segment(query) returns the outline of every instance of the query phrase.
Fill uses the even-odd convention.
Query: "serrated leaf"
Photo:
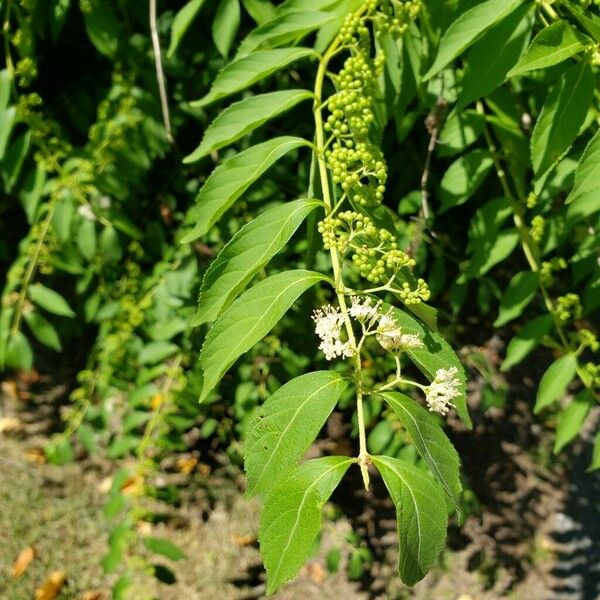
[[[522,4],[523,0],[489,0],[479,3],[459,16],[448,28],[440,42],[437,54],[433,64],[422,80],[426,81],[438,73],[453,60],[483,35],[486,31],[505,17]]]
[[[513,366],[519,363],[532,351],[538,346],[542,338],[549,333],[553,325],[553,321],[551,316],[547,314],[535,318],[523,326],[519,331],[511,340],[508,345],[505,358],[501,366],[501,371],[507,371]]]
[[[576,395],[572,402],[566,408],[561,415],[558,422],[554,447],[553,451],[556,455],[560,451],[575,438],[580,431],[591,408],[595,402],[593,393],[586,389]]]
[[[600,196],[600,129],[594,135],[586,147],[584,152],[576,168],[573,188],[566,201],[567,204],[574,202],[577,199],[588,194]]]
[[[412,586],[423,578],[436,560],[444,544],[446,535],[447,519],[444,497],[441,487],[423,471],[403,461],[385,456],[373,456],[372,460],[379,471],[389,492],[396,509],[399,550],[399,576],[405,584]]]
[[[194,107],[202,107],[243,90],[264,79],[290,64],[308,56],[315,57],[319,56],[310,48],[293,48],[287,48],[259,51],[234,61],[225,67],[216,77],[208,94],[199,100],[189,103]]]
[[[38,283],[36,283],[29,286],[27,291],[28,295],[32,302],[50,313],[67,317],[74,317],[75,313],[70,307],[64,298],[55,291],[46,287]]]
[[[206,233],[218,220],[227,209],[271,166],[285,154],[300,147],[309,145],[307,141],[302,138],[287,136],[272,139],[247,149],[217,167],[209,177],[196,198],[195,205],[185,222],[195,223],[195,228],[182,239],[182,243],[188,243],[195,240]]]
[[[462,489],[459,470],[460,461],[456,451],[434,416],[414,400],[399,392],[385,392],[380,395],[392,408],[411,437],[415,447],[434,475],[450,499],[457,505],[459,495]]]
[[[339,456],[330,456],[307,461],[292,472],[289,478],[275,487],[267,497],[261,514],[259,536],[261,554],[267,573],[267,594],[271,594],[296,575],[310,554],[322,526],[321,509],[339,483],[353,459]]]
[[[466,406],[466,378],[464,369],[458,357],[442,336],[434,330],[415,319],[407,313],[384,303],[383,308],[384,313],[389,310],[396,321],[404,332],[418,335],[425,345],[422,349],[415,348],[407,349],[406,353],[411,360],[428,379],[433,380],[438,369],[447,369],[453,366],[457,368],[457,377],[460,382],[460,396],[454,399],[458,415],[469,430],[473,426]]]
[[[36,339],[46,346],[51,348],[59,353],[62,349],[58,334],[54,326],[35,310],[30,311],[26,311],[23,315],[25,320]]]
[[[215,16],[212,23],[212,35],[214,43],[222,56],[227,57],[230,49],[240,25],[241,15],[239,0],[220,0]]]
[[[239,293],[259,270],[264,267],[275,254],[281,250],[309,213],[320,205],[318,200],[301,199],[274,208],[260,215],[239,230],[211,264],[203,279],[197,312],[191,323],[192,327],[215,320],[222,311],[227,308]]]
[[[321,274],[304,270],[290,270],[267,278],[245,292],[221,315],[207,335],[200,354],[200,363],[204,372],[204,380],[200,401],[202,402],[237,358],[250,349],[270,331],[302,293],[318,282],[326,278]]]
[[[304,100],[312,99],[313,94],[306,90],[284,90],[250,97],[235,103],[226,108],[209,126],[199,147],[191,154],[184,158],[183,163],[190,163],[196,161],[214,151],[230,144],[244,136],[273,118],[287,111]]]
[[[524,309],[534,297],[538,288],[539,274],[529,271],[524,271],[513,276],[504,292],[500,301],[499,314],[493,325],[499,327],[520,316]]]
[[[563,61],[583,51],[583,49],[592,41],[564,20],[560,20],[547,27],[543,28],[533,40],[525,53],[519,61],[508,73],[507,77],[519,76],[532,70],[547,68]]]
[[[171,36],[167,55],[170,59],[174,54],[179,46],[183,37],[189,28],[194,19],[202,7],[205,0],[190,0],[176,14],[171,27]]]
[[[334,15],[323,12],[311,10],[296,10],[279,14],[274,18],[253,31],[242,41],[236,57],[246,56],[258,49],[268,47],[272,48],[287,44],[293,41],[298,41],[303,37],[333,19]]]
[[[493,160],[488,150],[476,149],[458,158],[448,169],[442,178],[440,194],[441,202],[441,212],[460,205],[467,201],[483,183],[493,166]]]
[[[537,393],[534,413],[537,414],[542,410],[550,405],[562,396],[565,392],[569,384],[573,379],[576,373],[577,365],[577,359],[575,355],[571,354],[566,354],[553,362],[541,378]]]
[[[525,50],[529,41],[534,21],[532,7],[528,3],[518,8],[486,33],[471,49],[466,59],[467,67],[461,82],[461,89],[455,110],[459,111],[473,101],[490,93],[503,83],[508,72],[517,62]]]
[[[347,387],[347,382],[338,374],[332,371],[319,371],[300,376],[285,384],[266,400],[253,417],[247,431],[244,453],[249,495],[269,492],[272,488],[288,475],[316,437]]]
[[[534,171],[538,178],[558,161],[578,135],[587,114],[593,93],[594,81],[590,65],[583,61],[565,71],[558,82],[550,92],[539,116],[532,134],[531,143],[531,154]]]
[[[145,536],[142,541],[146,547],[153,552],[166,557],[174,561],[180,560],[186,557],[185,553],[177,546],[168,540],[151,536]]]

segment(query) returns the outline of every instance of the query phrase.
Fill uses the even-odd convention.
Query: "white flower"
[[[399,341],[401,347],[405,349],[409,349],[422,348],[424,345],[422,341],[418,335],[414,334],[402,334]]]
[[[340,338],[344,318],[341,312],[337,309],[329,305],[327,305],[318,310],[314,311],[313,318],[315,322],[315,330],[321,341],[319,347],[324,353],[327,360],[331,360],[338,356],[343,357],[349,357],[354,355],[355,350],[350,341],[342,342]]]
[[[371,305],[371,298],[367,297],[364,300],[357,296],[351,296],[351,302],[352,304],[349,310],[350,315],[361,323],[365,323],[379,317],[378,309],[381,303],[379,302],[375,305]]]
[[[320,309],[313,312],[313,319],[315,322],[315,333],[323,340],[330,338],[339,338],[341,331],[341,327],[344,321],[342,313],[337,309],[327,304]]]
[[[89,204],[85,203],[87,204],[82,204],[78,207],[77,211],[80,215],[89,220],[94,221],[96,220],[96,216],[92,208]]]
[[[99,198],[98,203],[101,209],[106,209],[110,208],[112,202],[110,197],[105,195],[104,195]]]
[[[354,349],[350,342],[342,342],[338,339],[329,338],[323,340],[319,346],[319,347],[324,353],[327,360],[332,360],[338,356],[347,358],[354,355]]]
[[[457,367],[452,367],[448,369],[438,369],[433,382],[426,389],[426,400],[430,411],[440,413],[438,414],[446,415],[450,407],[454,406],[452,400],[460,395],[459,388],[460,383],[456,376],[458,372]]]
[[[418,348],[424,346],[418,335],[403,333],[401,329],[390,315],[381,315],[376,332],[376,339],[385,350],[392,352],[397,352],[411,348]]]

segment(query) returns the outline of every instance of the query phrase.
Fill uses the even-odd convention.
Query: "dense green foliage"
[[[141,3],[132,1],[1,0],[5,66],[0,72],[1,269],[6,276],[0,318],[0,363],[4,369],[43,369],[57,359],[79,371],[63,430],[46,449],[48,460],[64,464],[82,453],[100,452],[124,463],[113,482],[105,513],[114,524],[103,569],[120,573],[113,596],[124,597],[133,570],[151,566],[149,552],[177,561],[183,551],[166,541],[140,534],[136,522],[153,519],[149,500],[176,503],[180,490],[155,483],[164,458],[217,440],[237,464],[245,457],[249,493],[264,498],[260,539],[270,592],[294,577],[312,550],[321,527],[321,509],[349,470],[359,467],[366,487],[378,471],[397,510],[400,577],[411,586],[425,575],[443,548],[448,517],[464,511],[458,455],[443,430],[443,417],[456,413],[467,429],[476,414],[503,403],[502,373],[534,359],[544,367],[531,410],[556,429],[556,453],[577,437],[600,394],[600,260],[600,93],[600,13],[596,2],[501,0],[321,0],[185,2]],[[343,412],[357,441],[356,457],[328,456],[300,462],[334,409]],[[467,359],[484,377],[483,403],[467,406],[467,374],[454,350],[458,343],[476,345],[495,332],[508,342],[501,366],[474,350]],[[590,469],[600,468],[599,433]]]

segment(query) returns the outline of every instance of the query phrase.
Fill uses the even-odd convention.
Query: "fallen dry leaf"
[[[27,568],[30,563],[35,557],[35,552],[32,547],[28,547],[22,550],[13,564],[12,573],[12,577],[15,578],[19,577]]]
[[[211,472],[211,467],[208,465],[203,463],[199,463],[198,468],[199,472],[202,477],[208,477],[208,476]]]
[[[32,447],[25,450],[24,455],[26,459],[32,462],[39,464],[46,464],[46,457],[44,452],[42,448],[36,447]]]
[[[251,535],[241,535],[234,533],[232,536],[232,540],[234,544],[241,547],[251,545],[256,542],[256,537]]]
[[[321,564],[316,562],[313,562],[308,564],[306,569],[309,576],[315,583],[319,584],[323,582],[326,578],[326,571]]]
[[[144,478],[140,475],[135,475],[127,478],[121,489],[124,495],[136,496],[142,496],[144,492]]]
[[[0,388],[2,392],[8,396],[13,400],[18,400],[18,390],[17,383],[13,380],[8,380],[6,381],[2,381]]]
[[[189,475],[197,465],[198,461],[197,457],[192,457],[186,458],[182,457],[177,459],[176,466],[179,472]]]
[[[0,433],[11,433],[19,431],[23,429],[23,425],[21,421],[17,418],[13,417],[0,417]]]
[[[107,596],[103,592],[99,591],[85,591],[81,597],[81,600],[106,600]]]
[[[50,574],[42,585],[38,587],[35,593],[35,600],[53,600],[57,597],[67,580],[67,574],[61,571],[55,571]]]

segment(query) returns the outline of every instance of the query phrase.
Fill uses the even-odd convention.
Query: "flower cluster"
[[[401,329],[390,315],[382,315],[379,320],[379,324],[376,330],[376,338],[380,345],[386,350],[393,353],[397,353],[408,349],[423,348],[423,343],[418,335],[413,334],[403,333]]]
[[[586,328],[582,328],[577,332],[576,336],[579,343],[583,348],[589,348],[593,352],[597,352],[600,348],[600,342],[594,332]]]
[[[543,261],[540,270],[540,277],[542,284],[547,287],[551,286],[554,280],[554,272],[557,271],[563,270],[567,268],[567,263],[565,259],[561,257],[554,257],[549,261]]]
[[[332,360],[337,357],[342,357],[346,358],[354,355],[355,349],[349,340],[344,342],[341,339],[344,317],[340,310],[328,305],[327,305],[318,310],[314,311],[313,318],[315,322],[315,331],[321,340],[319,347],[324,353],[327,360]]]
[[[454,406],[453,400],[460,395],[459,387],[460,383],[456,376],[458,372],[457,367],[451,367],[448,369],[438,369],[433,382],[425,389],[426,393],[426,402],[430,411],[445,415],[448,413],[449,408]]]
[[[575,320],[581,318],[583,312],[580,299],[578,295],[574,293],[569,293],[565,295],[557,298],[556,307],[556,315],[563,323],[571,320]]]
[[[586,375],[590,382],[592,388],[600,390],[600,365],[589,362],[584,365],[583,370],[585,371]]]
[[[531,237],[534,241],[539,243],[543,237],[545,229],[545,221],[544,217],[540,215],[535,215],[531,222],[530,233],[529,231]]]

